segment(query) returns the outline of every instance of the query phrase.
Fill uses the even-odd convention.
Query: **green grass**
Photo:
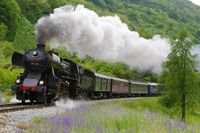
[[[68,132],[73,133],[92,133],[96,132],[113,133],[125,133],[130,132],[130,133],[134,132],[138,133],[142,132],[155,133],[166,133],[170,132],[174,133],[178,133],[182,132],[187,133],[196,132],[200,131],[200,124],[192,122],[184,123],[177,119],[170,117],[165,108],[160,105],[157,98],[142,98],[140,99],[127,99],[95,101],[89,103],[92,103],[83,108],[79,108],[72,110],[67,110],[65,114],[60,115],[50,118],[46,118],[35,123],[31,123],[31,125],[35,125],[37,128],[31,127],[34,128],[29,130],[30,132],[34,131],[35,133],[44,132],[50,131],[51,132],[61,133],[67,130]],[[198,117],[194,116],[196,122],[200,122],[199,121]]]
[[[200,121],[199,116],[195,116],[190,114],[188,115],[191,116],[186,118],[193,118],[189,120],[188,119],[188,124],[182,123],[179,119],[175,118],[177,116],[173,114],[173,111],[161,106],[158,98],[143,98],[141,99],[115,100],[109,103],[110,102],[102,104],[102,102],[100,106],[101,107],[95,107],[97,108],[92,110],[94,111],[93,115],[89,114],[91,118],[96,120],[96,123],[101,126],[102,129],[106,129],[105,131],[107,132],[115,130],[121,132],[146,132],[150,133],[171,132],[169,131],[176,132],[190,132],[199,130],[199,126],[195,127],[198,122],[200,125]],[[183,128],[183,126],[186,126],[187,124],[187,128]],[[101,112],[102,113],[97,113],[97,112]]]
[[[0,126],[4,126],[7,125],[8,122],[6,120],[2,119],[0,121]]]
[[[115,101],[113,102],[116,104],[118,104],[124,107],[132,110],[136,110],[141,111],[148,110],[152,112],[157,112],[163,115],[163,116],[167,116],[173,119],[174,118],[180,118],[180,114],[179,116],[174,110],[166,108],[167,107],[161,106],[158,96],[157,98],[145,98],[134,100],[135,99],[131,100]],[[200,125],[200,112],[199,108],[196,108],[195,112],[186,111],[186,121],[190,123],[199,123]]]

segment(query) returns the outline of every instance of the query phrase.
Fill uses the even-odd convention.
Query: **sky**
[[[191,1],[195,4],[200,6],[200,0],[189,0]]]

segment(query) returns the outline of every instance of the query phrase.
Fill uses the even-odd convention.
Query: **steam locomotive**
[[[24,55],[15,51],[12,56],[12,64],[16,66],[20,66],[24,68],[24,72],[17,76],[16,82],[12,86],[12,90],[15,91],[17,99],[22,101],[24,104],[26,100],[30,100],[31,102],[38,101],[36,102],[48,103],[55,99],[62,97],[76,98],[79,97],[90,98],[115,97],[139,95],[148,95],[157,94],[157,84],[153,83],[135,82],[124,79],[117,78],[103,75],[93,72],[84,68],[72,61],[66,58],[62,58],[56,53],[52,51],[46,52],[44,50],[46,46],[42,44],[38,44],[36,48],[26,51]]]
[[[80,73],[82,68],[78,65],[72,61],[65,58],[61,58],[55,53],[50,51],[46,54],[44,50],[45,49],[45,45],[41,44],[37,44],[37,48],[26,51],[24,55],[21,54],[17,52],[14,52],[12,56],[12,64],[18,66],[20,66],[24,68],[24,72],[22,73],[18,76],[14,85],[12,85],[12,91],[13,89],[16,93],[16,98],[24,103],[28,99],[32,102],[35,100],[39,102],[43,102],[46,103],[51,102],[52,99],[59,95],[66,96],[70,96],[68,97],[73,98],[75,97],[76,89],[78,85],[79,82],[80,84]]]

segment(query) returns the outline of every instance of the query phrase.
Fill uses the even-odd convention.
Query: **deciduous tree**
[[[168,56],[167,60],[163,65],[163,72],[161,76],[161,79],[162,83],[165,87],[166,91],[164,96],[161,101],[165,105],[172,108],[175,108],[176,112],[181,110],[181,117],[184,122],[185,120],[186,108],[193,108],[194,104],[197,99],[194,98],[197,93],[196,79],[195,68],[196,70],[196,61],[195,56],[191,54],[192,44],[189,38],[187,38],[187,32],[183,30],[178,34],[178,38],[171,46],[171,52]]]

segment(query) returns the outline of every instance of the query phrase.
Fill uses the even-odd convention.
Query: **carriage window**
[[[107,79],[105,79],[105,89],[107,89]]]
[[[103,78],[103,88],[101,89],[106,89],[106,80],[107,79]]]
[[[103,82],[102,84],[102,78],[100,78],[100,90],[102,90],[102,86]]]
[[[99,77],[97,77],[96,80],[96,88],[97,90],[101,89],[101,81]]]

